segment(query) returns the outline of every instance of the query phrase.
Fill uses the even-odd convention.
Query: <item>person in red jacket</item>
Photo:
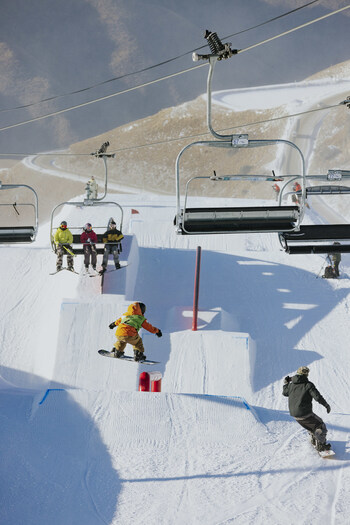
[[[293,191],[296,192],[296,193],[292,195],[292,201],[297,205],[299,205],[300,204],[299,197],[301,194],[302,189],[300,184],[297,182],[295,182],[293,186]]]
[[[280,187],[276,182],[273,186],[273,189],[276,195],[276,200],[277,202],[279,197],[280,191]]]
[[[90,257],[91,259],[91,264],[94,270],[96,270],[97,258],[96,244],[97,240],[97,236],[95,232],[94,232],[90,223],[86,223],[84,227],[80,239],[83,244],[84,258],[84,264],[87,271],[90,263]]]
[[[132,344],[134,351],[134,361],[141,361],[146,359],[146,355],[144,353],[144,348],[142,340],[138,333],[141,328],[143,328],[159,337],[163,336],[161,330],[149,324],[144,316],[147,307],[143,303],[135,302],[129,306],[125,314],[109,325],[110,330],[117,326],[116,334],[117,340],[112,350],[117,358],[124,356],[124,350],[127,344]]]

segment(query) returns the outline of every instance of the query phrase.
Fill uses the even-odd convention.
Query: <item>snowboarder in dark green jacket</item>
[[[283,388],[283,395],[288,397],[290,415],[304,428],[308,431],[311,438],[311,443],[315,446],[318,451],[329,450],[332,446],[326,442],[327,429],[325,424],[320,417],[313,413],[312,406],[312,400],[314,399],[326,408],[328,414],[331,410],[330,406],[317,389],[313,383],[308,380],[309,368],[305,366],[301,366],[297,371],[296,375],[292,377],[285,377]]]
[[[339,265],[341,261],[341,253],[339,252],[334,252],[330,254],[328,254],[329,259],[330,259],[334,274],[337,279],[339,276]],[[334,242],[333,245],[340,245],[340,243],[338,242]]]

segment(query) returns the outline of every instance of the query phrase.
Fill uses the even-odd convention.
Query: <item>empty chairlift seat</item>
[[[283,232],[292,231],[296,228],[300,215],[300,211],[298,206],[273,206],[269,207],[246,207],[242,208],[238,207],[216,208],[187,208],[183,210],[179,222],[179,233],[184,234],[206,234],[252,232]]]
[[[290,254],[304,254],[309,253],[313,254],[330,253],[346,253],[350,252],[350,224],[335,224],[333,225],[300,225],[300,231],[279,233],[279,236],[281,244],[285,251]],[[336,242],[340,244],[333,244]]]
[[[28,185],[20,184],[3,184],[0,180],[0,190],[5,192],[4,195],[8,195],[7,191],[11,192],[11,191],[20,189],[21,193],[24,190],[31,193],[33,198],[33,202],[8,202],[9,197],[5,198],[5,202],[1,202],[0,207],[5,210],[9,208],[14,209],[18,220],[18,223],[21,219],[22,215],[18,210],[30,209],[30,215],[33,215],[33,221],[34,225],[22,225],[0,226],[0,243],[5,244],[27,243],[31,243],[35,241],[38,229],[38,197],[34,189]],[[10,222],[11,215],[7,213],[6,222]],[[23,221],[31,222],[28,218],[24,218]]]
[[[31,226],[23,226],[19,227],[0,227],[0,243],[5,244],[26,243],[30,243],[34,241],[36,233],[35,227]]]

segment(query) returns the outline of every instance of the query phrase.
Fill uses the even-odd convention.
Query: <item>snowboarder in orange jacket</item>
[[[124,350],[127,344],[132,344],[134,351],[134,361],[146,360],[142,339],[138,333],[141,328],[143,328],[159,337],[163,336],[161,330],[149,324],[144,316],[147,307],[142,303],[137,302],[130,304],[125,314],[109,325],[110,330],[117,326],[116,334],[117,340],[112,350],[117,358],[124,356]]]

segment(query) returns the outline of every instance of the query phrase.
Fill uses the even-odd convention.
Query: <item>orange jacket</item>
[[[126,313],[124,313],[122,317],[117,319],[115,323],[117,327],[116,334],[118,336],[133,336],[137,335],[139,330],[141,327],[154,334],[155,334],[160,330],[157,328],[152,326],[145,318],[142,314],[140,306],[138,302],[137,302],[130,305],[129,306]],[[127,324],[128,322],[133,323],[133,325]]]

